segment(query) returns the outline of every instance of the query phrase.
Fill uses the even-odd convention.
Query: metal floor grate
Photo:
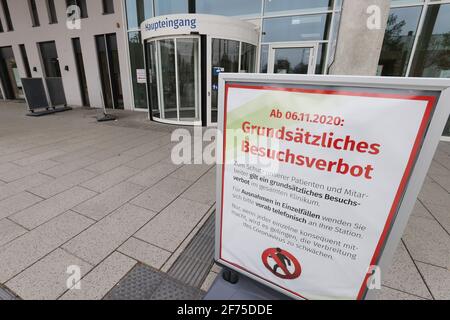
[[[215,213],[207,221],[205,224],[169,270],[168,275],[190,286],[200,288],[208,275],[214,263],[215,237]]]
[[[214,261],[215,213],[207,221],[167,273],[162,273],[142,264],[138,265],[106,295],[105,300],[198,300],[203,299],[205,292],[201,291],[200,288],[207,276],[213,265]]]
[[[187,286],[186,285],[171,278],[165,274],[155,270],[147,266],[141,264],[138,265],[106,295],[105,300],[198,300],[202,299],[205,293],[198,289]]]

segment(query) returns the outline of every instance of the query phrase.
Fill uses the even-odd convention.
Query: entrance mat
[[[50,109],[41,111],[37,111],[33,112],[27,114],[27,116],[35,117],[39,117],[52,114],[68,111],[72,110],[72,108],[70,107],[59,107],[61,108]]]
[[[144,265],[138,265],[105,296],[104,300],[200,300],[204,298],[205,293],[199,289],[188,286],[170,277],[166,274],[162,273]]]

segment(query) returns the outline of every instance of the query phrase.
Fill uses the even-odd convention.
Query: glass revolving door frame
[[[150,61],[149,53],[147,56],[147,68],[149,71],[148,91],[150,92],[150,85],[154,86],[152,73],[156,72],[156,93],[157,99],[149,99],[150,106],[149,107],[151,113],[157,109],[159,110],[159,116],[152,114],[153,121],[171,124],[197,126],[202,126],[201,105],[201,45],[200,36],[191,35],[163,37],[149,39],[145,41],[145,50],[148,54],[151,49],[155,50],[152,55],[156,61]],[[190,42],[187,40],[191,40],[192,48],[191,64],[189,58],[188,54]],[[158,103],[158,108],[151,105],[154,102]],[[180,69],[183,69],[183,73],[180,73]],[[152,66],[156,69],[152,71]],[[167,101],[172,100],[171,104]],[[194,106],[190,106],[193,102]]]

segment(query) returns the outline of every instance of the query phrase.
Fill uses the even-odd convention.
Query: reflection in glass
[[[311,48],[281,48],[275,49],[274,72],[276,74],[306,74],[308,73],[310,57],[311,52]]]
[[[188,0],[156,0],[154,1],[155,5],[155,16],[162,15],[174,14],[179,13],[188,13],[189,9]]]
[[[333,8],[333,0],[301,0],[297,1],[287,0],[265,0],[264,10],[265,14],[271,14],[278,13],[276,14],[288,13],[292,10],[316,10],[314,11],[321,10],[328,10]]]
[[[153,5],[152,0],[126,0],[126,7],[128,23],[128,29],[134,29],[139,28],[141,23],[145,20],[151,18],[153,15]]]
[[[198,38],[181,38],[177,40],[177,53],[179,92],[179,96],[180,118],[185,121],[199,121],[199,114],[198,105],[199,107],[198,69],[199,65]]]
[[[267,73],[268,69],[268,59],[269,49],[269,45],[261,45],[261,49],[260,64],[260,73]]]
[[[320,43],[318,46],[317,59],[316,63],[315,74],[324,74],[325,72],[325,64],[327,49],[327,44],[323,43]]]
[[[429,5],[425,20],[418,43],[413,62],[410,76],[423,77],[433,77],[450,78],[450,4],[444,5]]]
[[[255,72],[256,62],[256,46],[246,43],[242,43],[241,54],[241,62],[240,73],[253,73]]]
[[[263,26],[263,37],[262,42],[266,43],[270,42],[291,41],[302,41],[323,40],[327,40],[328,36],[328,26],[331,19],[329,14],[320,14],[316,15],[312,15],[283,17],[264,19]]]
[[[219,73],[217,70],[221,70],[220,72],[224,72],[235,73],[239,72],[239,42],[237,41],[220,39],[212,39],[212,87],[211,110],[211,120],[213,123],[217,123],[218,109],[218,83]]]
[[[162,104],[161,108],[163,113],[163,119],[173,120],[177,121],[178,119],[176,91],[176,80],[175,57],[175,47],[173,39],[164,40],[158,41],[159,45],[161,64],[162,91],[161,93],[162,99]]]
[[[156,42],[152,41],[146,43],[147,67],[148,80],[147,82],[148,86],[149,106],[152,113],[152,117],[161,118],[159,107],[158,97],[157,74],[157,65]]]
[[[379,75],[386,76],[405,76],[413,45],[419,21],[422,8],[421,6],[414,7],[396,8],[391,10],[387,23],[387,27],[384,38],[383,46],[379,63]]]
[[[144,83],[138,83],[137,79],[137,75],[138,71],[144,69],[143,45],[142,47],[140,32],[137,31],[128,33],[129,43],[130,60],[133,89],[134,96],[135,108],[145,109],[147,108],[146,97],[146,88]]]
[[[44,68],[46,78],[57,77],[61,77],[61,73],[58,56],[55,41],[49,42],[43,42],[39,43],[39,47],[42,59],[42,61]]]
[[[196,13],[214,14],[228,16],[232,16],[249,15],[256,14],[260,15],[261,11],[261,0],[244,0],[246,1],[238,0],[196,0]]]

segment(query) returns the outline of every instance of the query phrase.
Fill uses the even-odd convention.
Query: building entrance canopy
[[[244,73],[251,73],[256,72],[256,53],[259,40],[259,31],[255,25],[238,19],[214,15],[194,14],[175,15],[161,16],[144,21],[141,25],[142,37],[145,50],[148,99],[150,118],[156,121],[173,124],[194,125],[215,125],[217,121],[218,91],[218,75],[223,72]]]

